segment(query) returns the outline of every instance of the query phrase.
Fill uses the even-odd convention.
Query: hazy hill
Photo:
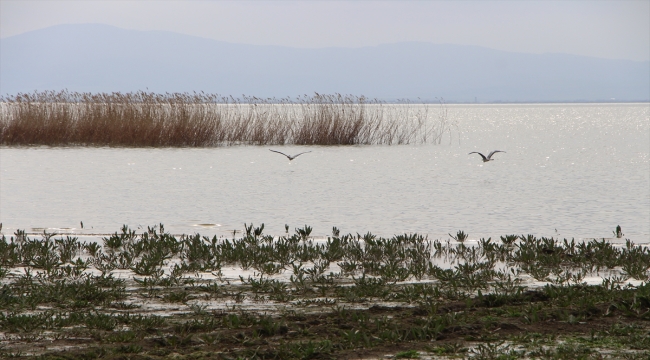
[[[650,100],[650,62],[604,59],[563,54],[530,54],[506,52],[479,47],[411,42],[381,45],[376,47],[303,49],[275,46],[259,46],[228,43],[170,32],[126,30],[106,25],[82,24],[55,26],[14,36],[0,40],[0,90],[2,94],[66,88],[70,90],[98,92],[149,90],[154,92],[203,91],[236,96],[243,94],[267,97],[279,97],[318,93],[345,93],[385,99],[443,97],[449,101],[487,102],[500,101],[608,101],[614,98],[619,101]]]

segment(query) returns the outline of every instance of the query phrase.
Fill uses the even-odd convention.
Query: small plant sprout
[[[499,237],[504,245],[512,245],[519,237],[516,235],[507,235]]]
[[[617,225],[616,230],[612,232],[616,238],[621,238],[625,235],[622,232],[621,226],[619,225]]]
[[[297,228],[295,230],[302,240],[306,240],[310,235],[312,231],[312,227],[305,225],[305,226],[303,229]]]
[[[340,236],[340,231],[337,227],[333,227],[332,230],[332,235],[333,237],[337,237]]]
[[[461,230],[459,230],[456,235],[456,236],[449,234],[448,235],[458,242],[463,242],[468,239],[468,234],[465,233]]]

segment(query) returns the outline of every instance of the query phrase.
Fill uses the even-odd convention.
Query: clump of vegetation
[[[461,230],[459,231],[458,231],[456,236],[450,234],[448,235],[454,239],[454,240],[459,242],[463,242],[467,239],[469,235],[465,233],[463,233],[465,232]]]
[[[74,146],[183,147],[200,147],[243,144],[262,145],[330,145],[440,143],[444,134],[451,134],[456,125],[449,120],[444,102],[440,101],[440,112],[436,118],[430,114],[430,105],[406,102],[388,106],[377,99],[368,99],[363,96],[318,94],[295,98],[266,98],[248,97],[236,98],[204,93],[173,93],[159,94],[141,91],[132,93],[89,93],[44,91],[0,97],[0,144],[12,146],[25,145]]]
[[[617,225],[616,230],[612,232],[616,238],[622,238],[624,235],[620,226],[621,225]]]
[[[343,358],[369,354],[395,354],[396,358],[438,357],[517,358],[647,358],[650,352],[650,248],[627,241],[622,247],[599,239],[578,242],[526,235],[458,242],[431,240],[418,234],[403,234],[385,238],[370,234],[344,234],[336,227],[328,238],[313,238],[310,225],[280,236],[265,235],[263,225],[246,224],[241,237],[173,236],[160,225],[139,233],[126,226],[96,243],[44,232],[39,238],[32,238],[22,231],[0,239],[0,333],[0,358],[21,358],[36,354],[48,358],[84,359],[97,357],[115,359],[128,357],[159,358],[179,353],[216,358]],[[586,283],[585,278],[601,277],[602,282]]]

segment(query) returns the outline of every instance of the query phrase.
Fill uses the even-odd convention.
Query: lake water
[[[4,235],[23,228],[29,232],[55,231],[88,234],[115,232],[125,223],[135,229],[162,223],[172,233],[231,234],[233,229],[242,230],[244,223],[265,224],[265,234],[283,235],[285,223],[292,229],[310,224],[314,235],[329,235],[334,225],[344,233],[369,232],[386,236],[407,232],[427,233],[430,238],[445,238],[461,229],[474,238],[512,234],[531,234],[564,238],[610,237],[617,224],[621,226],[626,237],[641,243],[650,240],[650,104],[524,104],[520,105],[449,105],[449,119],[458,122],[460,130],[439,144],[387,146],[270,147],[250,146],[191,149],[60,148],[0,148],[0,218]],[[497,149],[507,152],[494,155],[495,160],[484,164],[473,151],[487,152]],[[291,162],[268,148],[290,153],[312,150]]]

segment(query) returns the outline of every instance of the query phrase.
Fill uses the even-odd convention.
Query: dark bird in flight
[[[474,153],[478,154],[482,157],[482,161],[485,162],[487,162],[495,159],[491,159],[491,158],[495,153],[500,152],[504,152],[505,154],[505,151],[495,150],[491,152],[490,152],[488,156],[487,157],[482,154],[483,153],[475,152],[471,152],[468,154],[474,154]]]
[[[289,160],[290,161],[294,159],[300,155],[302,154],[311,152],[312,151],[303,152],[292,156],[275,150],[269,149],[270,151],[278,153],[283,155],[287,157]]]

